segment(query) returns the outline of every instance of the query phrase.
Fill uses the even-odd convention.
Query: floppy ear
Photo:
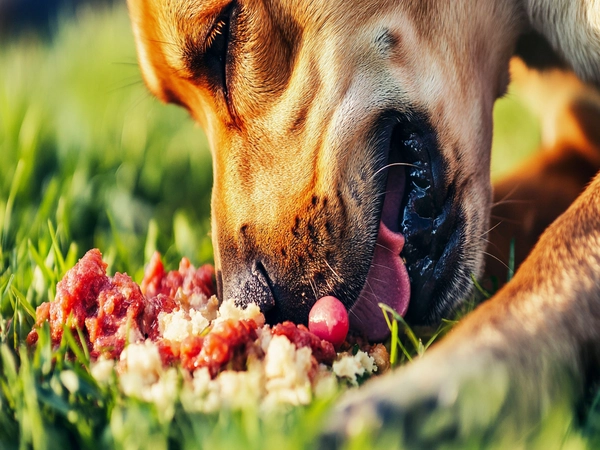
[[[524,0],[524,5],[532,28],[544,36],[556,51],[584,81],[592,82],[600,86],[600,0]]]

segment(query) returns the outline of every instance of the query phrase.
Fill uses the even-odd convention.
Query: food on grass
[[[158,253],[154,255],[147,267],[140,287],[128,275],[117,273],[111,278],[106,273],[107,266],[98,250],[90,251],[58,282],[55,300],[38,306],[36,325],[26,339],[31,346],[38,341],[39,327],[45,322],[49,323],[51,340],[55,347],[61,344],[65,328],[89,350],[93,376],[101,382],[110,379],[116,371],[123,393],[161,404],[177,395],[179,383],[183,380],[179,395],[182,403],[188,409],[209,412],[224,407],[236,408],[255,407],[271,408],[283,404],[307,404],[315,397],[333,391],[341,380],[352,385],[375,373],[383,373],[389,366],[389,357],[384,345],[351,345],[345,341],[348,328],[348,318],[342,303],[333,297],[323,298],[315,306],[315,315],[310,322],[311,326],[324,322],[325,332],[314,333],[303,325],[284,322],[273,326],[265,324],[265,319],[256,304],[250,304],[244,309],[237,307],[234,299],[228,299],[220,305],[214,293],[213,268],[208,265],[196,269],[185,257],[177,270],[166,272]]]
[[[345,342],[349,328],[349,322],[347,310],[341,301],[332,296],[325,296],[318,300],[313,306],[309,314],[309,330],[317,336],[330,342],[337,347]]]

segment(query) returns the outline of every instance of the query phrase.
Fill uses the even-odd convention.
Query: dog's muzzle
[[[455,198],[452,181],[448,180],[444,162],[434,131],[425,118],[417,114],[404,115],[391,113],[373,125],[378,147],[371,171],[372,184],[369,192],[380,192],[366,207],[365,218],[370,216],[371,224],[363,230],[360,247],[344,238],[346,232],[341,227],[336,246],[323,249],[323,240],[327,231],[314,226],[312,221],[327,215],[327,209],[297,219],[297,228],[293,228],[288,238],[290,247],[295,253],[295,257],[282,258],[276,250],[267,245],[274,239],[262,239],[258,230],[247,229],[247,237],[240,237],[244,245],[221,245],[220,250],[223,275],[218,274],[217,284],[221,298],[234,298],[240,306],[252,303],[258,304],[271,324],[289,320],[306,324],[312,306],[318,298],[329,294],[338,297],[350,312],[351,328],[373,341],[380,341],[390,334],[380,303],[386,304],[415,324],[435,322],[452,308],[458,294],[454,291],[457,274],[466,279],[462,271],[462,234],[461,209]],[[337,255],[337,270],[333,269],[326,254]],[[311,207],[318,208],[318,199],[314,196]],[[287,228],[283,227],[276,232],[287,233]]]

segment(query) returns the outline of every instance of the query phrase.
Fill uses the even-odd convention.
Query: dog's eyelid
[[[204,51],[209,50],[215,39],[225,31],[229,23],[235,3],[234,1],[228,3],[204,19],[204,21],[207,25],[201,34],[197,35],[197,42],[200,48]]]
[[[208,78],[214,87],[226,88],[226,66],[230,60],[227,55],[229,51],[230,39],[230,28],[236,2],[230,2],[219,11],[211,14],[211,18],[206,20],[209,25],[194,37],[188,37],[182,52],[182,58],[187,74],[186,78],[193,82],[199,78]]]
[[[210,21],[210,26],[208,27],[201,44],[203,51],[208,51],[214,43],[215,40],[225,32],[226,32],[229,25],[232,8],[232,3],[230,3],[214,16]]]

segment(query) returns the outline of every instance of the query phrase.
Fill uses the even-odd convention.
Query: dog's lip
[[[391,148],[388,156],[387,179],[384,198],[382,206],[378,233],[371,263],[364,286],[351,310],[350,318],[352,328],[365,336],[372,341],[379,341],[385,339],[389,334],[389,329],[379,303],[384,303],[392,308],[401,315],[405,314],[408,308],[410,297],[410,282],[407,270],[400,254],[404,246],[405,240],[403,235],[399,232],[400,224],[400,215],[406,187],[406,179],[404,165],[399,159],[398,149]]]
[[[371,274],[379,256],[375,253],[365,282],[359,296],[351,309],[354,327],[372,340],[385,337],[390,333],[378,302],[389,304],[412,324],[429,324],[439,320],[442,314],[452,308],[452,299],[448,295],[449,281],[460,272],[462,216],[460,205],[456,200],[453,181],[448,178],[447,166],[439,145],[436,132],[427,115],[414,110],[409,114],[392,113],[386,114],[379,123],[379,136],[387,136],[381,142],[381,154],[387,166],[380,167],[376,173],[388,169],[387,186],[380,177],[381,193],[386,193],[381,204],[378,217],[379,235],[373,237],[372,245],[377,249],[385,239],[396,249],[398,257],[388,260],[387,264],[393,267],[390,273],[395,276],[399,285],[394,296],[387,276],[379,288],[378,296],[369,301],[365,300],[373,284],[377,284],[384,274]],[[390,186],[402,188],[401,194],[397,192],[394,201]],[[398,181],[398,170],[403,176],[402,182]]]

